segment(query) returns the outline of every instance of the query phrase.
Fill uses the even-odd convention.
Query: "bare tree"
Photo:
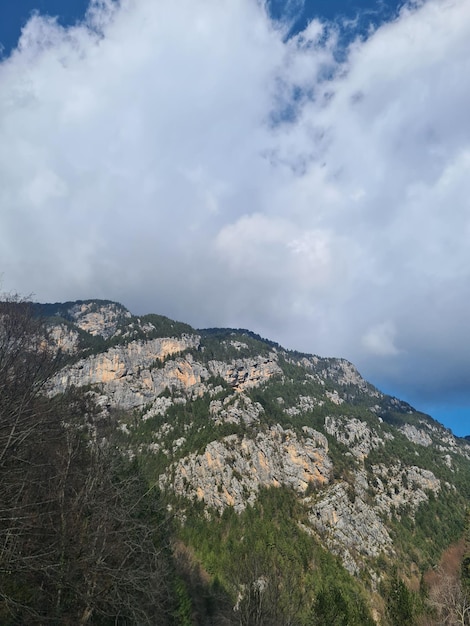
[[[55,433],[50,416],[51,404],[41,397],[41,390],[54,368],[54,357],[48,347],[44,325],[36,320],[28,303],[13,297],[0,302],[0,534],[0,574],[2,578],[2,607],[7,614],[29,603],[30,589],[26,590],[27,585],[18,584],[18,580],[27,578],[36,569],[37,561],[48,563],[49,551],[45,537],[51,493],[42,487],[48,484],[51,477],[47,470],[49,466],[49,450],[55,439]]]
[[[165,520],[157,497],[140,476],[137,467],[130,467],[111,443],[100,447],[90,441],[83,426],[91,405],[88,398],[72,393],[65,397],[50,399],[43,393],[45,384],[57,366],[57,355],[50,349],[45,325],[35,318],[29,304],[14,297],[0,303],[0,624],[83,624],[109,621],[114,624],[166,624],[169,602],[166,579],[169,560],[164,531]]]
[[[468,591],[457,577],[443,570],[438,570],[439,585],[434,586],[431,590],[428,602],[436,614],[440,624],[448,626],[468,626],[470,623],[470,595]]]
[[[30,304],[13,297],[0,302],[0,469],[13,457],[18,458],[21,454],[23,444],[29,440],[42,426],[38,421],[37,404],[38,398],[45,383],[56,366],[57,356],[50,350],[45,325],[34,317]],[[41,418],[46,417],[41,410]]]
[[[161,531],[166,521],[158,500],[140,477],[136,467],[130,472],[121,466],[121,459],[110,449],[95,448],[86,451],[88,457],[80,473],[68,480],[69,495],[64,500],[61,510],[67,526],[63,533],[66,540],[78,534],[80,542],[66,543],[64,579],[67,596],[72,596],[80,606],[78,623],[85,624],[98,615],[125,618],[136,624],[166,624],[165,609],[169,604],[168,589],[166,583],[168,572],[168,547],[165,543],[165,533]]]

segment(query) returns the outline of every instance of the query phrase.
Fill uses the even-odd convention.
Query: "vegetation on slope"
[[[469,624],[470,517],[463,515],[470,496],[470,464],[461,454],[437,454],[435,446],[415,446],[399,429],[409,423],[419,428],[424,420],[435,428],[439,425],[398,400],[384,396],[355,376],[352,366],[338,359],[322,359],[288,351],[246,330],[218,329],[202,330],[200,347],[190,351],[193,359],[202,363],[275,356],[282,371],[264,384],[245,391],[247,398],[263,407],[255,423],[232,423],[211,419],[211,402],[235,399],[237,393],[219,376],[206,381],[208,391],[185,397],[170,388],[161,394],[173,402],[160,414],[141,420],[149,407],[131,414],[114,412],[107,418],[97,415],[86,389],[50,400],[43,393],[45,383],[60,364],[47,349],[47,324],[41,316],[51,316],[79,334],[79,356],[91,354],[128,341],[194,333],[190,326],[159,316],[132,317],[124,308],[106,301],[83,301],[93,311],[108,303],[122,311],[115,335],[107,338],[78,329],[68,311],[76,304],[30,306],[15,299],[0,305],[0,623],[10,626],[21,624],[153,624],[187,626],[195,624],[296,625],[373,625],[372,605],[386,626],[449,623]],[[326,435],[334,468],[333,478],[349,483],[351,500],[355,498],[354,475],[361,468],[372,486],[375,466],[414,465],[432,471],[442,484],[439,494],[429,491],[428,498],[415,511],[403,505],[383,521],[392,535],[395,554],[382,554],[356,577],[347,572],[337,557],[323,547],[325,539],[308,525],[306,504],[288,487],[263,488],[254,504],[238,514],[230,506],[220,513],[156,488],[158,476],[189,453],[203,453],[207,444],[230,434],[253,436],[276,423],[301,435],[306,425]],[[440,594],[416,584],[425,569],[438,566],[441,551],[460,536],[465,526],[467,541],[458,579],[445,580]],[[325,419],[358,420],[385,439],[362,460],[325,428]],[[117,417],[128,433],[116,429]],[[299,411],[301,396],[310,401]],[[369,490],[370,505],[374,504],[374,489]],[[338,378],[343,369],[353,378]],[[150,454],[147,447],[158,444]]]
[[[298,625],[331,624],[358,626],[373,626],[373,621],[359,583],[350,576],[335,557],[323,549],[314,538],[307,533],[298,525],[304,514],[296,495],[287,488],[262,489],[256,503],[239,515],[229,508],[220,516],[215,514],[208,519],[196,506],[187,511],[188,517],[179,529],[179,535],[184,542],[193,547],[194,553],[214,581],[228,592],[236,609],[238,623],[248,626],[260,624],[294,624]]]

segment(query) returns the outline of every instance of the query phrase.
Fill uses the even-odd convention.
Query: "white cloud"
[[[26,26],[17,50],[0,64],[0,264],[5,288],[33,294],[42,301],[100,296],[118,299],[135,311],[159,311],[198,325],[245,325],[290,347],[351,358],[369,377],[407,393],[447,392],[452,380],[468,388],[470,235],[470,3],[466,0],[432,0],[404,8],[396,20],[379,28],[367,41],[356,40],[343,64],[336,61],[337,33],[316,21],[304,32],[285,42],[285,31],[270,22],[261,4],[248,0],[124,0],[119,7],[111,2],[94,2],[87,21],[67,30],[37,15]]]

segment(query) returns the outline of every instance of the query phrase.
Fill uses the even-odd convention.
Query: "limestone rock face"
[[[325,430],[343,444],[349,447],[353,455],[362,460],[367,457],[371,450],[385,444],[385,438],[380,436],[363,421],[356,418],[334,417],[328,415],[325,419]]]
[[[119,323],[122,318],[131,318],[131,314],[121,306],[115,303],[99,304],[91,302],[85,303],[78,303],[72,306],[69,311],[69,315],[73,318],[78,327],[94,336],[99,335],[106,339],[112,337],[116,332]]]
[[[181,517],[195,499],[207,504],[206,515],[232,507],[239,513],[257,500],[260,489],[288,487],[297,494],[302,515],[298,525],[339,556],[349,572],[373,571],[376,557],[395,553],[390,530],[403,519],[419,521],[418,509],[444,493],[459,496],[458,486],[465,478],[465,460],[470,461],[470,442],[461,441],[432,419],[419,413],[406,403],[382,393],[362,378],[354,366],[344,359],[323,358],[287,351],[247,331],[209,329],[193,332],[189,326],[155,315],[137,319],[118,304],[88,301],[49,307],[58,323],[51,327],[51,344],[70,356],[69,364],[53,378],[48,393],[57,394],[72,386],[85,387],[98,406],[101,422],[119,429],[119,445],[123,445],[123,454],[151,461],[147,466],[159,468],[151,478],[162,490],[182,496]],[[98,441],[99,423],[94,430]]]
[[[107,395],[113,405],[126,409],[142,406],[157,396],[167,387],[190,387],[196,385],[210,375],[203,366],[194,363],[190,357],[177,359],[162,365],[165,358],[182,352],[190,348],[196,348],[199,343],[199,337],[194,335],[177,338],[156,339],[145,341],[136,341],[112,348],[103,353],[83,359],[63,369],[52,381],[50,390],[52,394],[62,392],[72,386],[81,387],[91,385],[99,385],[103,393]]]
[[[341,558],[345,567],[353,573],[358,573],[364,565],[364,557],[375,558],[381,553],[392,549],[392,540],[382,518],[402,515],[413,516],[421,504],[428,501],[430,492],[437,496],[441,488],[440,480],[430,471],[414,466],[406,466],[399,463],[392,466],[379,465],[373,466],[374,482],[370,482],[365,470],[358,470],[355,474],[353,483],[340,482],[319,493],[317,497],[306,498],[304,502],[309,506],[309,522],[326,540],[328,547]]]
[[[300,395],[296,400],[296,404],[293,406],[284,409],[284,411],[288,416],[292,417],[306,413],[315,409],[315,407],[324,405],[324,401],[320,399],[310,396],[306,396]],[[281,405],[285,403],[283,398],[278,398],[278,401]]]
[[[457,454],[463,456],[470,461],[470,442],[463,439],[457,438],[453,435],[451,431],[436,423],[430,423],[422,420],[420,424],[421,428],[417,429],[419,441],[412,442],[424,445],[428,441],[427,436],[429,432],[432,441],[437,441],[437,448],[440,452]],[[414,431],[409,430],[405,425],[403,432],[406,436],[405,429],[408,435],[414,436]],[[411,441],[410,436],[406,437]]]
[[[427,447],[432,445],[432,439],[430,436],[425,430],[416,428],[415,425],[407,424],[400,428],[400,430],[407,438],[407,439],[413,443]]]
[[[352,486],[344,482],[340,482],[328,488],[319,501],[310,503],[309,523],[324,537],[329,548],[342,559],[344,565],[351,573],[358,573],[362,557],[377,557],[383,551],[391,549],[393,543],[386,527],[372,506],[366,502],[364,498],[357,494]]]
[[[169,407],[173,405],[173,401],[169,398],[164,396],[157,396],[152,405],[142,416],[142,420],[146,421],[156,416],[161,416],[165,415]]]
[[[382,396],[381,392],[376,389],[361,376],[355,366],[345,359],[326,359],[314,356],[306,358],[302,361],[305,367],[310,367],[315,371],[321,380],[330,380],[336,384],[343,386],[353,386],[362,392],[378,398]]]
[[[217,425],[224,423],[240,424],[244,424],[248,426],[252,426],[258,422],[260,414],[264,413],[263,407],[258,403],[253,401],[245,394],[239,392],[234,399],[229,396],[224,401],[218,400],[212,401],[210,405],[210,413],[212,417]]]
[[[229,363],[214,360],[209,362],[209,369],[215,375],[219,375],[235,389],[239,391],[257,386],[271,379],[273,376],[282,374],[282,371],[278,364],[278,358],[276,353],[271,353],[269,357],[258,357],[234,360]]]
[[[78,332],[70,328],[63,324],[60,324],[52,327],[49,331],[49,340],[51,343],[54,350],[60,351],[66,354],[74,354],[77,350],[79,337]]]
[[[192,498],[196,497],[215,509],[221,511],[228,506],[232,506],[239,512],[254,502],[260,487],[288,485],[300,494],[304,494],[309,486],[318,487],[328,483],[333,465],[328,455],[328,445],[325,436],[309,428],[304,428],[304,437],[299,437],[291,430],[284,430],[279,424],[252,438],[246,436],[232,435],[209,444],[202,455],[193,454],[182,459],[165,474],[160,477],[160,486],[165,489],[172,488],[176,493]],[[170,475],[174,475],[174,479],[170,483]]]
[[[372,485],[376,492],[375,503],[378,510],[390,517],[394,513],[398,515],[403,514],[414,514],[422,502],[428,501],[430,491],[436,496],[441,488],[441,481],[430,471],[414,466],[404,466],[398,462],[392,466],[386,466],[382,464],[373,466],[373,472],[375,476],[375,480]]]

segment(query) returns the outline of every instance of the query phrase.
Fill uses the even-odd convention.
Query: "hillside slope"
[[[235,605],[238,623],[293,624],[328,623],[331,607],[340,607],[335,624],[405,623],[409,590],[418,589],[423,572],[437,564],[444,549],[462,536],[470,492],[470,441],[458,438],[433,419],[396,398],[385,395],[362,378],[354,366],[346,360],[291,352],[246,330],[226,329],[197,330],[159,315],[133,316],[121,304],[93,300],[61,304],[35,305],[36,314],[47,317],[53,343],[66,356],[65,366],[49,381],[48,394],[54,397],[72,387],[84,389],[100,408],[90,428],[92,437],[109,436],[110,428],[123,454],[138,461],[150,485],[159,490],[175,520],[174,550],[180,554],[183,576],[190,591],[201,584],[207,603],[193,599],[193,623],[228,623],[214,605],[218,585]],[[425,611],[416,598],[409,615]],[[255,608],[265,621],[253,621]],[[400,606],[393,608],[392,598],[400,596]]]

